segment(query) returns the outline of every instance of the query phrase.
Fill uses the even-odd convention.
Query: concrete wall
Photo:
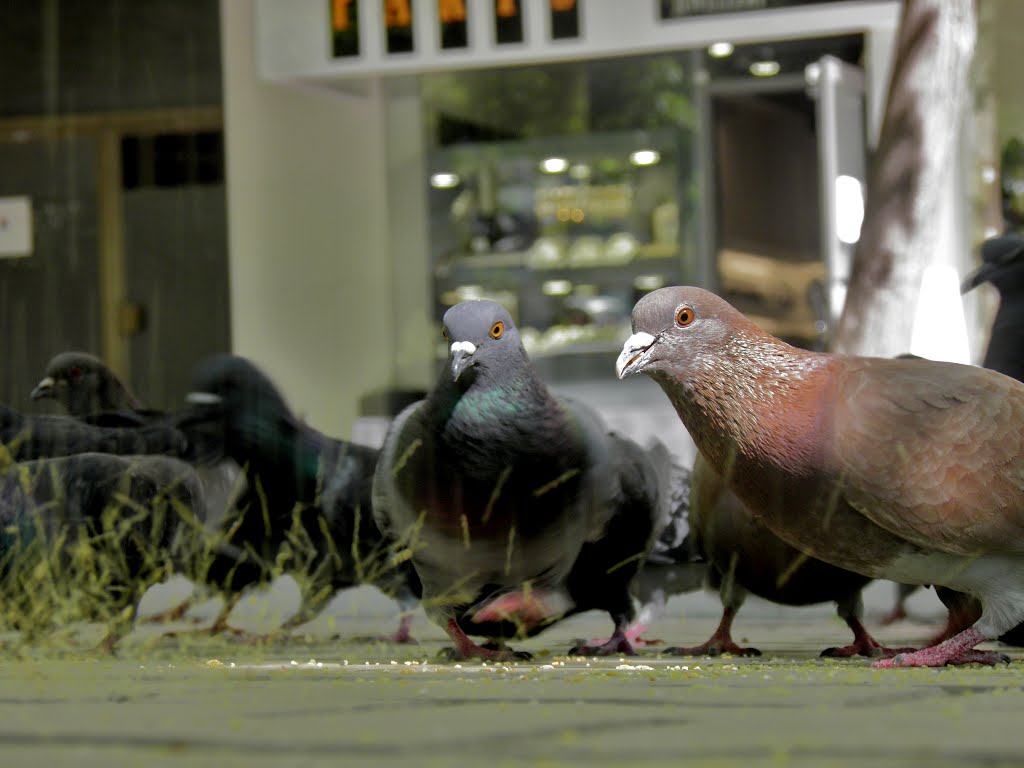
[[[252,0],[221,0],[221,16],[229,233],[232,348],[263,366],[281,388],[294,409],[316,427],[332,435],[348,436],[361,394],[388,383],[392,377],[395,314],[390,294],[391,268],[387,255],[384,114],[380,95],[358,96],[262,82],[256,73]]]

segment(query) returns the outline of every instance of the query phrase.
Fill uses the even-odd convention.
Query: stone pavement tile
[[[817,766],[1011,765],[1024,763],[1024,735],[1018,723],[1024,710],[1024,652],[1009,651],[1017,660],[1008,667],[925,670],[872,670],[868,660],[820,660],[817,651],[845,637],[846,628],[829,616],[784,620],[751,618],[743,622],[742,634],[765,651],[763,659],[662,658],[652,652],[628,659],[576,659],[557,655],[577,637],[605,632],[608,619],[592,613],[571,620],[517,646],[537,653],[536,662],[499,665],[436,663],[444,635],[429,623],[420,627],[421,646],[406,648],[352,642],[349,632],[386,629],[388,618],[345,622],[339,639],[302,635],[253,645],[216,638],[136,638],[110,660],[34,648],[0,662],[0,765],[211,766],[389,765],[586,766],[602,765]],[[675,643],[710,634],[715,618],[672,618],[660,623],[656,633]],[[929,635],[931,625],[901,623],[882,636],[903,644]]]

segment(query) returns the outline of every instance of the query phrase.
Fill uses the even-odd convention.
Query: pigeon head
[[[709,365],[728,342],[751,330],[758,336],[764,335],[756,326],[721,298],[705,290],[694,287],[666,287],[652,292],[641,299],[635,306],[632,313],[633,334],[625,343],[616,363],[616,371],[620,379],[642,372],[657,378],[660,373],[678,372]]]
[[[1001,294],[1017,291],[1024,287],[1024,238],[1012,236],[1001,236],[984,241],[980,249],[982,264],[962,281],[961,292],[966,293],[982,283],[989,282],[997,288]]]
[[[211,407],[228,413],[254,410],[289,411],[284,399],[268,377],[253,363],[242,357],[231,355],[218,355],[201,362],[194,373],[192,390],[186,398],[192,405]]]
[[[57,355],[50,360],[46,368],[44,377],[31,392],[31,399],[38,400],[48,398],[57,400],[71,416],[82,417],[103,411],[111,411],[123,408],[137,408],[138,404],[104,362],[95,356],[83,352],[69,351]]]
[[[277,433],[283,423],[293,423],[295,419],[278,389],[261,370],[247,359],[232,355],[218,355],[205,360],[198,365],[193,377],[192,389],[185,398],[192,405],[194,414],[193,422],[220,422],[229,447],[258,443]]]
[[[513,367],[526,358],[520,337],[508,311],[495,302],[487,300],[472,300],[453,305],[445,314],[443,320],[443,331],[446,341],[450,344],[449,363],[452,381],[461,386],[467,386],[483,373],[492,376]]]

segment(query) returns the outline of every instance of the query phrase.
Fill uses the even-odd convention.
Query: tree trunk
[[[923,274],[937,246],[938,220],[947,177],[956,163],[961,117],[968,102],[968,73],[975,45],[976,27],[972,0],[906,0],[903,6],[889,91],[877,148],[871,159],[861,237],[854,252],[848,293],[833,342],[836,352],[892,356],[909,351],[916,304]]]

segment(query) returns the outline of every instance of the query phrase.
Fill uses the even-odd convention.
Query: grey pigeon
[[[496,302],[481,300],[456,304],[444,314],[444,335],[450,346],[449,361],[427,398],[404,409],[388,430],[374,480],[374,513],[383,532],[406,548],[423,583],[424,608],[454,641],[456,657],[494,659],[517,657],[500,642],[509,636],[531,635],[562,616],[588,609],[606,610],[614,622],[614,634],[600,647],[577,648],[582,653],[633,653],[624,633],[636,614],[629,592],[638,569],[651,546],[658,509],[657,473],[644,451],[632,441],[610,434],[595,413],[581,404],[554,396],[532,368],[510,314]],[[469,635],[489,637],[496,643],[480,646]]]
[[[231,459],[244,470],[246,488],[221,526],[224,556],[213,559],[206,580],[235,594],[250,583],[270,576],[282,553],[289,550],[309,572],[315,586],[340,589],[363,583],[375,585],[398,602],[403,613],[399,630],[388,639],[394,642],[413,642],[409,632],[411,612],[418,602],[419,582],[410,564],[396,559],[378,529],[371,513],[371,487],[378,450],[327,436],[297,419],[272,381],[252,362],[239,356],[221,355],[204,360],[197,368],[189,398],[194,407],[181,421],[193,449],[207,460]]]
[[[145,590],[174,570],[192,568],[203,551],[201,491],[197,477],[187,462],[160,456],[121,456],[93,453],[82,453],[58,458],[33,460],[10,465],[0,471],[0,583],[4,592],[4,610],[30,633],[51,622],[50,612],[65,607],[57,604],[86,595],[84,608],[93,611],[79,618],[102,618],[110,623],[104,647],[110,650],[129,625],[133,608]]]

